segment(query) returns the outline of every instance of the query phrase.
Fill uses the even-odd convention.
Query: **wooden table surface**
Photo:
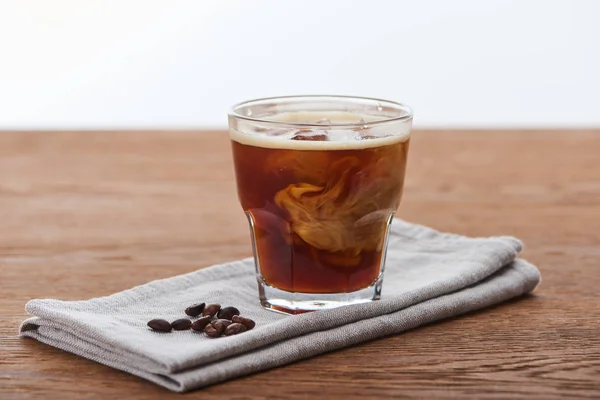
[[[214,386],[184,395],[188,398],[286,399],[418,397],[501,398],[524,396],[531,398],[600,398],[600,131],[438,131],[416,132],[412,139],[405,196],[398,215],[408,220],[467,235],[514,235],[526,242],[525,257],[540,268],[543,279],[535,294],[472,314]],[[252,254],[245,218],[237,202],[227,133],[217,132],[0,132],[0,399],[103,399],[120,398],[159,399],[181,397],[144,380],[16,335],[19,323],[25,318],[24,303],[33,298],[83,299],[110,294],[130,287]]]

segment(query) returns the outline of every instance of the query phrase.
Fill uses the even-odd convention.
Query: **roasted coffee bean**
[[[225,335],[229,336],[231,335],[235,335],[246,331],[247,329],[243,324],[239,323],[232,323],[227,327],[225,331]]]
[[[218,304],[210,304],[206,306],[202,312],[203,317],[204,316],[208,315],[212,317],[213,317],[218,313],[221,308],[222,307]]]
[[[187,319],[183,318],[185,319],[179,319],[172,322],[171,325],[174,330],[186,330],[190,328],[192,324],[191,320]]]
[[[240,314],[240,312],[237,308],[229,306],[229,307],[222,308],[218,313],[217,316],[219,319],[223,319],[232,320],[232,317]]]
[[[207,324],[204,331],[206,334],[206,335],[212,338],[216,338],[221,336],[222,333],[217,330],[212,324]]]
[[[156,331],[165,332],[169,332],[173,329],[172,328],[171,324],[167,321],[163,319],[154,319],[150,321],[147,324],[150,328]]]
[[[209,316],[204,316],[192,323],[191,328],[192,330],[200,332],[203,332],[206,326],[210,323],[212,318]]]
[[[228,326],[232,323],[230,320],[224,319],[218,319],[213,321],[212,320],[211,324],[219,333],[223,333]]]
[[[189,307],[185,309],[185,313],[189,316],[196,317],[200,315],[204,309],[205,307],[205,302],[198,304]]]
[[[252,320],[248,318],[242,317],[238,315],[236,315],[232,317],[232,322],[235,323],[240,323],[245,326],[248,330],[250,330],[254,328],[256,324],[255,321]]]

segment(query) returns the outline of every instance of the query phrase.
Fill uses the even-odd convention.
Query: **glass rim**
[[[413,117],[413,112],[411,108],[403,103],[377,98],[359,96],[341,95],[290,95],[286,96],[279,96],[260,98],[237,103],[230,107],[228,116],[235,118],[262,124],[281,126],[305,128],[349,128],[363,125],[371,127],[392,123],[411,120]],[[254,103],[279,100],[292,100],[294,99],[310,99],[319,100],[328,99],[353,100],[375,102],[375,104],[380,104],[384,103],[394,108],[404,112],[404,114],[396,117],[384,117],[372,121],[361,123],[354,122],[350,123],[333,123],[323,124],[299,122],[284,122],[267,119],[263,117],[254,117],[240,114],[237,110],[245,106],[250,106]]]

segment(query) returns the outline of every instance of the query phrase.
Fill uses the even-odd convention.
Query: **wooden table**
[[[185,398],[289,399],[411,397],[502,398],[516,396],[545,399],[564,397],[600,398],[600,131],[519,131],[464,131],[416,132],[412,140],[407,182],[400,217],[464,235],[516,235],[526,243],[524,257],[539,266],[544,279],[535,294],[486,310],[236,380],[187,394]],[[105,399],[120,398],[159,399],[181,396],[132,376],[36,342],[16,337],[18,325],[25,318],[24,303],[33,298],[83,299],[110,294],[140,284],[251,254],[246,221],[236,199],[227,133],[217,132],[0,132],[0,399]]]

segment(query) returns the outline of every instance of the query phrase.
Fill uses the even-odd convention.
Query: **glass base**
[[[260,302],[263,307],[269,310],[289,314],[299,314],[307,312],[329,309],[349,305],[363,303],[378,300],[380,299],[383,277],[381,276],[372,286],[356,291],[348,293],[323,294],[315,293],[308,293],[288,292],[270,286],[260,279],[258,281]]]

